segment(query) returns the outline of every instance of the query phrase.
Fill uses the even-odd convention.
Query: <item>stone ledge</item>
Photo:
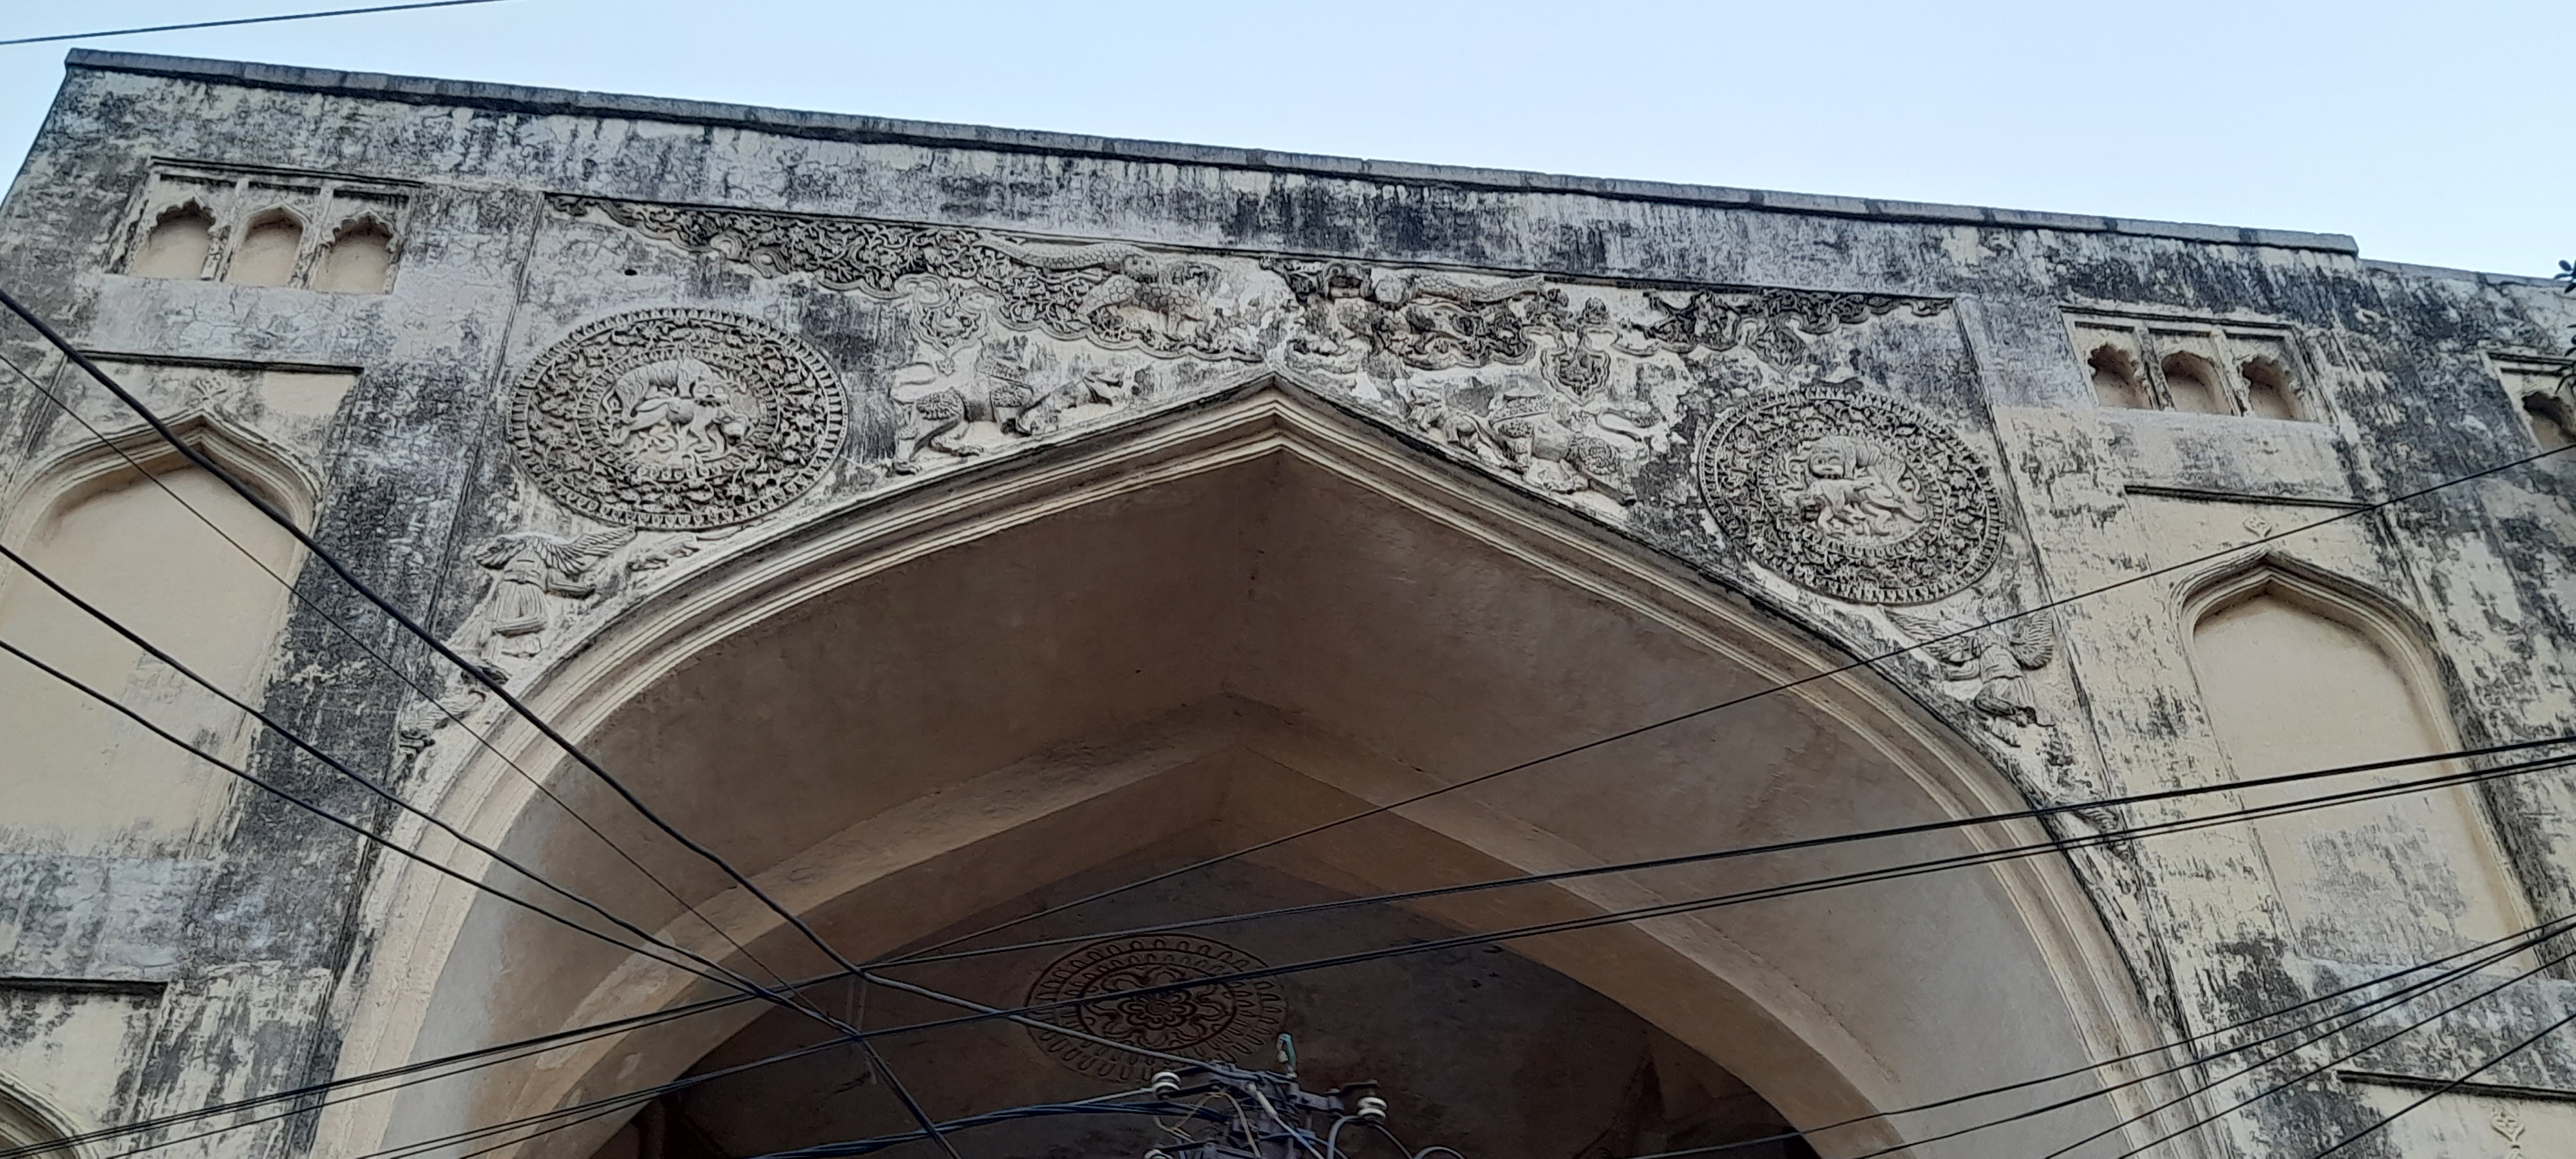
[[[1266,170],[1369,180],[1509,191],[1577,193],[1604,198],[1761,209],[1772,212],[1878,220],[2122,234],[2219,244],[2244,244],[2358,255],[2358,244],[2348,235],[2103,218],[2094,216],[1567,175],[1242,149],[768,108],[754,106],[75,48],[66,56],[67,69],[152,75],[416,103],[469,106],[543,115],[618,116],[864,143],[896,143],[1094,156],[1122,160]]]

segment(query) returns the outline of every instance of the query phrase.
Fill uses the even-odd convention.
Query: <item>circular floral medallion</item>
[[[1285,1001],[1277,982],[1265,978],[1109,999],[1038,1014],[1038,1018],[1104,1038],[1192,1058],[1236,1059],[1271,1046],[1284,1023]],[[1148,936],[1110,939],[1083,946],[1044,969],[1031,986],[1027,999],[1032,1006],[1153,987],[1264,967],[1262,960],[1224,943],[1184,936]],[[1153,1060],[1076,1038],[1032,1030],[1032,1037],[1043,1050],[1080,1072],[1106,1079],[1138,1081],[1162,1066]]]
[[[1971,585],[1991,568],[2000,548],[2000,501],[1984,462],[1952,431],[1907,403],[1846,383],[1814,386],[1748,402],[1705,427],[1696,448],[1696,469],[1703,496],[1728,543],[1747,558],[1809,589],[1850,601],[1880,604],[1913,604],[1934,601]]]
[[[521,466],[557,502],[605,522],[654,530],[697,530],[744,522],[778,510],[813,486],[839,450],[847,424],[847,401],[837,377],[820,354],[781,330],[748,318],[713,311],[671,308],[626,313],[588,324],[550,347],[520,379],[508,403],[508,435]]]

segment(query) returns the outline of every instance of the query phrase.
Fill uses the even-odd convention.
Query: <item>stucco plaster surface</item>
[[[2203,620],[2278,595],[2362,642],[2311,663],[2378,665],[2430,744],[2475,745],[2576,732],[2576,464],[2548,460],[2441,487],[2540,450],[2512,367],[2558,367],[2576,300],[2536,280],[2365,262],[2345,237],[1283,155],[212,62],[82,53],[0,216],[0,279],[366,580],[567,729],[642,796],[862,958],[1885,652],[1873,664],[1269,850],[1224,874],[1056,919],[1068,933],[1281,900],[1369,893],[2187,786],[2368,754],[2247,744],[2350,714],[2277,664],[2258,704],[2209,702],[2229,654]],[[2552,773],[2449,790],[2440,824],[2314,825],[2311,848],[2423,870],[2299,876],[2242,825],[1511,944],[1502,1011],[1389,1001],[1450,986],[1478,955],[1292,984],[1321,1066],[1517,1066],[1506,1088],[1563,1086],[1552,1052],[1604,1060],[1561,1116],[1470,1152],[1614,1158],[1708,1105],[1810,1126],[2051,1072],[2229,1024],[2538,918],[2576,912],[2576,786]],[[710,988],[506,910],[226,782],[123,796],[83,791],[141,767],[105,751],[0,763],[0,967],[0,1071],[75,1127],[116,1123],[689,1001]],[[239,693],[425,807],[673,941],[743,962],[687,905],[784,972],[819,971],[821,957],[290,549],[268,552],[304,598],[290,601],[173,536],[150,541],[198,593]],[[352,1154],[682,1074],[785,1033],[743,1008],[196,1144],[208,1155]],[[1219,935],[1266,960],[1601,912],[2207,812],[2210,800],[1445,899],[1309,932]],[[2563,1014],[2560,969],[2185,1138],[2207,1154],[2311,1152]],[[133,468],[25,381],[0,393],[0,532],[22,547],[62,526],[151,527]],[[2566,1143],[2576,1048],[2553,1039],[2368,1144],[2367,1154],[2502,1154]],[[256,730],[168,691],[156,703],[265,776],[441,857],[459,852]],[[19,330],[1,349],[147,472],[175,471],[136,420]],[[2183,1091],[2171,1080],[1920,1154],[2041,1153]],[[1028,1070],[930,1080],[961,1111],[1066,1082],[1019,1028],[986,1027],[977,1046]],[[1975,1120],[1975,1108],[1819,1137],[1820,1154],[1852,1154]],[[382,231],[381,285],[326,278],[330,238]],[[523,1153],[633,1155],[639,1131],[610,1118]],[[2110,406],[2092,336],[2133,332],[2132,408]],[[979,1001],[1009,1001],[1027,964],[955,976]],[[662,878],[648,882],[531,785],[531,776]],[[72,660],[133,671],[135,658],[71,639]],[[2285,392],[2297,419],[2256,418],[2258,386]],[[73,736],[0,705],[12,731]]]

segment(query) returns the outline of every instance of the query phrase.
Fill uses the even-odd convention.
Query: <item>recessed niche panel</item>
[[[245,286],[299,288],[346,294],[382,294],[392,289],[403,244],[412,187],[399,183],[192,165],[164,164],[154,166],[127,230],[119,271],[131,276],[175,280],[217,280]]]
[[[2295,422],[2319,422],[2323,412],[2308,364],[2289,331],[2275,327],[2198,320],[2069,313],[2068,324],[2076,367],[2093,389],[2097,406],[2120,410],[2150,410]]]

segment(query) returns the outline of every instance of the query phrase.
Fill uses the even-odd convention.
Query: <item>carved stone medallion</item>
[[[1272,1045],[1284,1022],[1285,1001],[1277,982],[1264,978],[1108,1000],[1040,1014],[1039,1018],[1104,1038],[1188,1057],[1226,1060],[1244,1057]],[[1032,1006],[1262,968],[1262,960],[1224,943],[1189,936],[1144,936],[1109,939],[1083,946],[1044,969],[1031,986],[1027,999]],[[1077,1071],[1100,1078],[1127,1081],[1142,1080],[1161,1065],[1149,1059],[1079,1039],[1033,1030],[1031,1035],[1043,1050]]]
[[[1915,604],[1933,601],[1968,587],[1991,568],[2000,548],[1999,498],[1984,463],[1950,429],[1908,404],[1848,382],[1813,386],[1747,402],[1706,427],[1696,449],[1696,471],[1705,500],[1732,548],[1803,587],[1845,600],[1877,604]]]
[[[520,464],[548,495],[578,512],[609,523],[656,530],[700,530],[748,521],[778,510],[813,486],[838,452],[847,426],[848,403],[837,377],[822,356],[796,338],[753,319],[707,310],[673,308],[621,314],[589,324],[555,344],[521,377],[508,403],[508,435]]]

